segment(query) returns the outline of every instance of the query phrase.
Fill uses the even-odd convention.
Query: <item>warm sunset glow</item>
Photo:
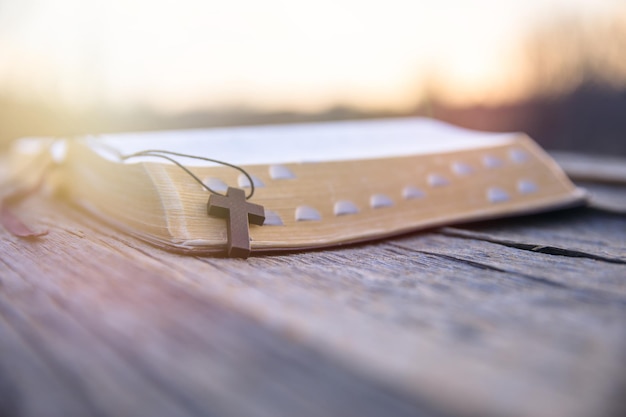
[[[424,94],[425,81],[435,79],[435,89],[451,102],[505,101],[522,96],[528,84],[518,49],[532,22],[563,11],[588,16],[614,13],[623,4],[619,0],[433,1],[399,0],[372,1],[354,0],[319,0],[308,2],[233,0],[219,2],[196,0],[16,0],[0,3],[0,90],[33,97],[57,98],[72,106],[100,102],[123,107],[144,103],[165,111],[181,111],[204,107],[248,106],[270,110],[285,109],[311,112],[339,104],[369,109],[408,109]]]

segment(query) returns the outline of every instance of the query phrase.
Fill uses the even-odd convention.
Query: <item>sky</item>
[[[228,108],[240,106],[269,110],[319,111],[338,104],[370,110],[403,110],[415,105],[432,79],[443,80],[442,92],[451,100],[461,103],[506,100],[523,93],[519,44],[535,26],[558,15],[601,16],[623,9],[623,0],[312,0],[232,0],[217,2],[205,0],[0,0],[0,94],[6,92],[34,99],[53,98],[71,106],[84,106],[98,102],[119,107],[145,105],[173,113],[206,108]]]

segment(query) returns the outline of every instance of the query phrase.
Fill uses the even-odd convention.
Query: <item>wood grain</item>
[[[626,352],[626,264],[624,234],[626,217],[594,209],[581,209],[431,230],[367,244],[325,250],[261,256],[246,260],[183,256],[164,252],[108,227],[81,210],[54,197],[34,196],[20,205],[20,216],[27,222],[50,230],[49,235],[36,240],[20,239],[0,232],[0,415],[37,416],[191,416],[438,415],[467,416],[618,416],[622,411]]]

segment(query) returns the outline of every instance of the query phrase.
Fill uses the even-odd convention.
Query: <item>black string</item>
[[[241,167],[230,163],[210,158],[185,154],[163,150],[145,150],[139,152],[127,155],[120,155],[121,160],[125,160],[136,157],[157,157],[165,159],[173,163],[183,170],[204,188],[213,194],[224,195],[211,188],[186,167],[175,159],[166,155],[169,155],[200,160],[214,163],[233,168],[239,171],[248,179],[250,186],[250,191],[246,198],[246,200],[251,198],[254,194],[255,188],[253,179],[247,171]]]

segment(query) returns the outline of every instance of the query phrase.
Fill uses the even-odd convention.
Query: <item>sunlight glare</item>
[[[536,0],[503,2],[495,0],[464,2],[460,0],[425,1],[395,0],[365,2],[357,0],[318,0],[314,2],[231,0],[227,2],[184,0],[17,0],[0,4],[0,49],[4,57],[0,64],[0,82],[3,89],[11,88],[24,94],[54,97],[76,106],[100,102],[122,107],[144,104],[169,112],[179,112],[204,107],[251,107],[279,110],[318,111],[337,104],[366,109],[408,109],[417,103],[424,91],[424,80],[436,71],[443,96],[456,103],[509,99],[521,95],[524,87],[522,67],[511,49],[516,46],[532,18],[573,4],[585,11],[607,12],[616,1],[597,2],[590,0]]]

